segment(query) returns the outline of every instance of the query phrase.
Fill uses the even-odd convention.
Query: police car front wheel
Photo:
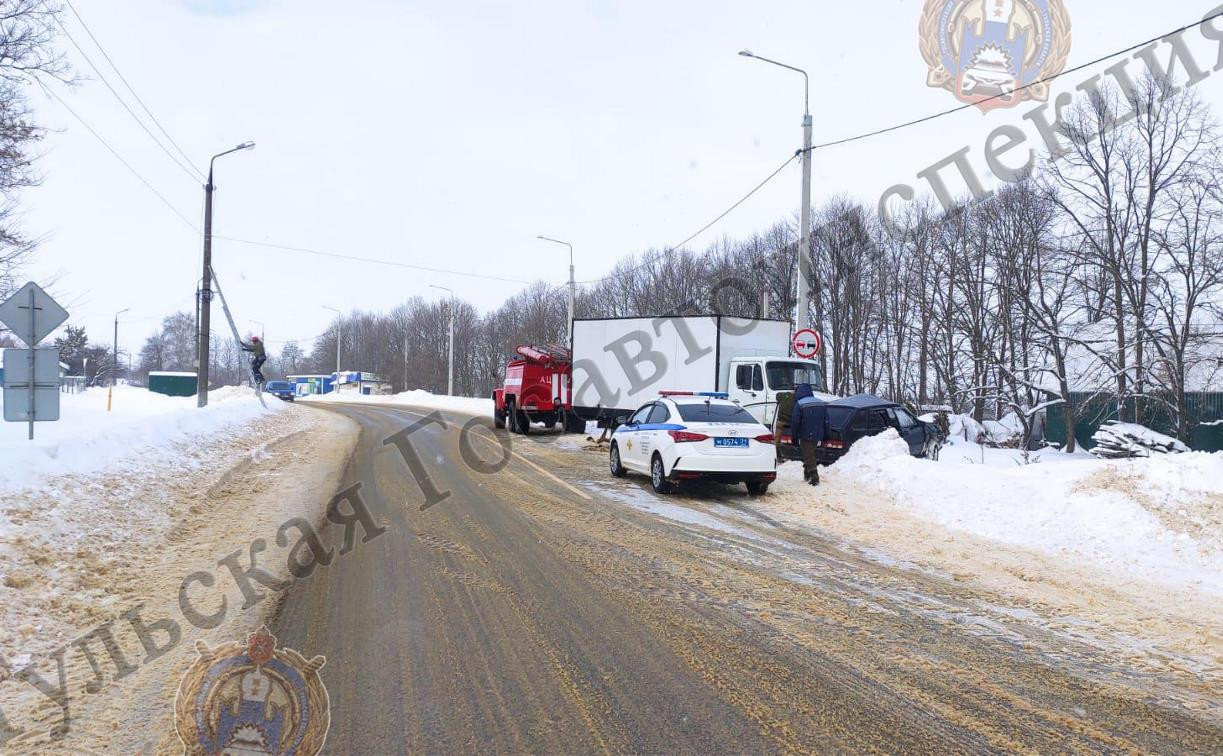
[[[618,445],[614,441],[610,447],[609,458],[609,465],[612,477],[624,477],[627,471],[622,465]]]

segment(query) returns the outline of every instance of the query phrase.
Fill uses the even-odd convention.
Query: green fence
[[[1223,451],[1223,392],[1191,392],[1186,395],[1186,403],[1194,431],[1187,443],[1192,449],[1210,452]],[[1114,397],[1090,392],[1072,392],[1070,398],[1077,411],[1074,434],[1079,446],[1088,450],[1095,445],[1091,438],[1104,422],[1117,419],[1117,403]],[[1170,408],[1163,398],[1144,399],[1144,425],[1166,435],[1174,435],[1174,425]],[[1054,405],[1048,408],[1044,434],[1048,441],[1064,445],[1067,441],[1064,429],[1065,405]],[[1125,401],[1125,417],[1133,418],[1135,399],[1131,397]]]

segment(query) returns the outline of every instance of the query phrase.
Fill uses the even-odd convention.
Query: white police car
[[[668,493],[679,480],[705,479],[728,483],[745,482],[750,495],[764,494],[776,476],[776,454],[771,432],[746,410],[729,400],[726,393],[664,391],[657,400],[649,402],[627,417],[622,416],[612,436],[609,454],[610,471],[613,476],[622,477],[630,470],[650,474],[655,492]]]

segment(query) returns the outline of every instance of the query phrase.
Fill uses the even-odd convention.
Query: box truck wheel
[[[571,410],[564,413],[564,431],[571,433],[582,433],[585,431],[586,423],[584,419]]]

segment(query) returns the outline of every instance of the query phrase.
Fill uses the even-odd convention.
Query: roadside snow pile
[[[393,395],[364,395],[353,393],[339,393],[333,392],[326,394],[301,397],[301,401],[408,405],[426,408],[452,411],[474,415],[487,415],[491,417],[493,410],[493,403],[491,399],[454,396],[434,394],[424,390],[416,389]]]
[[[1099,457],[1111,459],[1142,457],[1149,457],[1155,454],[1184,453],[1189,451],[1189,447],[1177,439],[1157,432],[1138,424],[1111,421],[1099,428],[1093,436],[1093,441],[1097,444],[1090,452]]]
[[[986,464],[977,463],[975,445],[965,455],[963,441],[944,450],[938,462],[914,458],[893,429],[858,442],[824,474],[829,483],[845,480],[882,490],[893,497],[895,504],[922,518],[956,530],[1039,551],[1055,554],[1127,577],[1223,594],[1223,454],[1196,453],[1104,462],[1088,457],[1046,452],[1037,464],[1015,464],[1019,452],[991,449]]]
[[[61,419],[57,422],[35,424],[35,441],[27,441],[27,426],[23,423],[0,423],[0,492],[36,487],[52,476],[95,472],[108,469],[119,463],[129,464],[148,456],[158,464],[174,463],[166,454],[174,443],[188,441],[196,436],[209,435],[267,413],[283,411],[288,407],[279,402],[271,402],[264,409],[249,388],[226,387],[211,391],[209,407],[197,409],[195,397],[170,397],[133,387],[119,386],[114,389],[112,412],[107,411],[107,389],[95,388],[80,394],[61,395]]]

